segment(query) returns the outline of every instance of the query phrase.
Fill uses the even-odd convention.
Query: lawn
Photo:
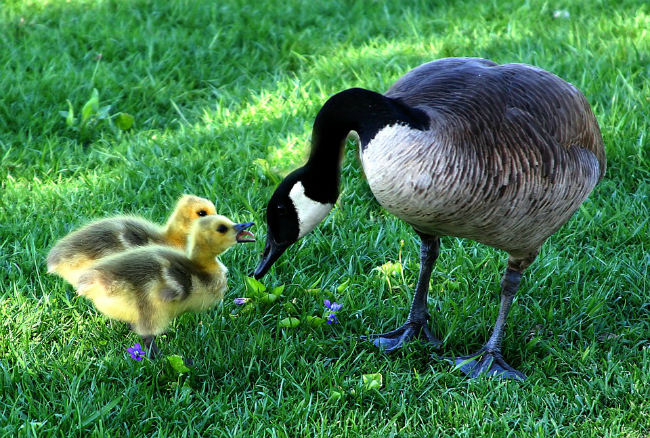
[[[4,0],[0,10],[0,436],[77,436],[356,437],[485,436],[650,437],[650,288],[648,282],[650,197],[650,7],[645,0],[366,1],[118,0]],[[510,315],[503,356],[529,377],[525,382],[467,378],[447,363],[430,359],[432,351],[415,342],[390,357],[357,338],[364,334],[391,330],[405,322],[418,272],[420,242],[408,226],[380,208],[364,181],[353,144],[347,148],[339,205],[319,228],[291,248],[262,281],[268,292],[284,288],[275,302],[237,306],[232,299],[255,295],[247,280],[263,248],[265,204],[280,179],[307,158],[312,120],[328,96],[351,86],[383,91],[408,70],[430,60],[451,56],[479,56],[501,63],[522,62],[540,66],[575,84],[588,98],[600,123],[608,155],[608,174],[568,224],[548,240],[524,278]],[[218,211],[236,221],[256,221],[257,244],[240,245],[220,258],[230,268],[228,292],[222,306],[203,314],[181,316],[158,342],[165,358],[134,362],[125,350],[139,340],[124,324],[106,319],[61,279],[47,274],[44,259],[53,242],[91,219],[131,212],[162,223],[182,192],[214,199]],[[445,341],[438,354],[465,354],[478,349],[489,336],[498,308],[499,284],[507,255],[470,241],[445,237],[431,283],[432,332]],[[339,324],[314,326],[312,317],[324,317],[323,299],[340,302]],[[190,370],[175,370],[168,358],[193,358]]]

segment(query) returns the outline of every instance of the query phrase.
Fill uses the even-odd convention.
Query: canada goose
[[[393,351],[409,340],[422,335],[431,343],[440,344],[428,328],[427,294],[433,265],[438,256],[441,236],[464,237],[505,251],[510,255],[501,283],[501,303],[493,334],[477,353],[454,360],[471,377],[483,374],[523,379],[524,375],[506,363],[502,357],[501,344],[506,318],[524,271],[535,259],[542,244],[572,216],[606,172],[606,158],[599,126],[584,96],[572,85],[543,69],[521,64],[499,65],[489,60],[474,58],[450,58],[430,62],[413,69],[395,83],[384,95],[358,88],[345,90],[331,97],[320,110],[313,125],[311,153],[306,164],[287,176],[276,189],[267,206],[268,232],[263,256],[254,274],[257,279],[263,276],[287,247],[314,229],[330,212],[338,196],[341,160],[346,137],[353,130],[358,136],[362,166],[373,194],[383,207],[412,226],[422,240],[420,273],[409,315],[405,325],[392,332],[371,336],[375,345]]]
[[[135,247],[151,244],[165,244],[181,249],[185,248],[188,233],[194,220],[204,216],[217,214],[214,204],[206,199],[191,195],[182,195],[178,201],[174,210],[164,227],[135,216],[118,216],[93,222],[67,235],[56,244],[49,253],[47,258],[48,272],[58,274],[74,286],[82,272],[98,259]]]
[[[216,257],[238,243],[255,241],[253,234],[245,230],[255,224],[251,222],[235,224],[227,218],[219,215],[211,215],[196,220],[192,227],[185,253],[168,246],[152,245],[131,249],[99,260],[80,276],[77,288],[78,294],[90,299],[100,312],[111,318],[129,323],[132,330],[142,337],[146,349],[154,357],[158,351],[155,343],[155,336],[163,332],[175,317],[188,311],[197,312],[209,309],[221,301],[227,287],[226,280],[227,269]]]

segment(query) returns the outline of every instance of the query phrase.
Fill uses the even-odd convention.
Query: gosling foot
[[[148,358],[153,360],[159,356],[160,352],[156,344],[155,340],[155,336],[150,335],[148,336],[142,336],[142,338],[144,349]]]
[[[471,378],[475,378],[484,375],[490,377],[521,380],[522,381],[526,379],[525,375],[505,362],[500,352],[489,352],[485,349],[481,349],[476,353],[470,355],[451,358],[447,359],[451,363],[456,365],[463,372]]]

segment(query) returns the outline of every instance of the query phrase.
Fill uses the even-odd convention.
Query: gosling
[[[209,200],[192,195],[183,195],[177,202],[176,206],[165,226],[161,226],[136,216],[118,216],[93,222],[69,234],[63,238],[52,248],[47,257],[48,273],[57,274],[76,287],[79,278],[87,268],[100,259],[132,248],[152,244],[168,245],[184,250],[192,223],[198,218],[217,214],[214,204]]]
[[[142,339],[150,358],[156,357],[159,351],[154,338],[163,332],[176,317],[186,312],[200,312],[211,308],[221,301],[227,288],[226,277],[227,269],[216,257],[238,243],[255,242],[255,236],[247,230],[254,222],[235,224],[225,216],[213,215],[195,220],[189,236],[187,248],[185,253],[173,248],[159,245],[153,245],[132,249],[100,260],[78,278],[77,293],[91,300],[99,311],[108,317],[126,322]]]

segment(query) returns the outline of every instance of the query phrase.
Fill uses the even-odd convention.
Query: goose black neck
[[[336,191],[335,200],[338,195],[338,189],[341,157],[346,138],[351,131],[355,131],[359,136],[362,149],[373,139],[380,130],[387,126],[398,124],[408,125],[414,129],[423,130],[427,129],[429,119],[425,112],[415,108],[410,107],[401,101],[387,97],[379,93],[359,88],[352,88],[341,92],[333,96],[323,105],[316,118],[313,126],[311,152],[310,157],[305,167],[306,174],[318,179],[319,185],[333,187]]]

